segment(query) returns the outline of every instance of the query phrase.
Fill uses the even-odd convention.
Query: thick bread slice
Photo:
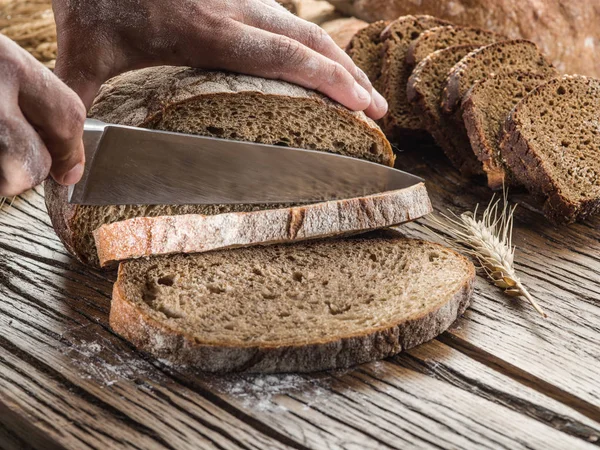
[[[516,178],[532,192],[546,197],[544,208],[546,216],[556,222],[571,222],[584,219],[600,210],[600,80],[576,75],[567,75],[550,81],[537,87],[512,110],[505,124],[505,134],[501,144],[502,156]]]
[[[430,16],[403,16],[389,24],[381,34],[381,38],[384,43],[384,54],[381,81],[382,93],[388,102],[389,110],[386,116],[382,119],[383,129],[387,136],[398,141],[405,137],[419,135],[423,128],[419,118],[410,109],[406,96],[406,87],[412,68],[406,64],[406,55],[411,42],[427,29],[451,24]]]
[[[424,127],[433,137],[438,145],[442,148],[454,166],[467,176],[475,175],[482,172],[481,166],[470,147],[469,140],[464,125],[455,123],[441,111],[441,96],[446,83],[447,76],[452,67],[465,56],[478,47],[474,45],[462,45],[436,51],[425,58],[414,69],[407,84],[407,98],[413,112],[419,116]]]
[[[394,157],[389,143],[377,125],[362,113],[352,112],[323,96],[286,82],[220,72],[211,72],[179,67],[157,67],[127,73],[109,80],[102,88],[90,111],[90,116],[106,122],[233,139],[291,146],[334,152],[389,165],[393,164]],[[186,214],[212,214],[274,208],[278,205],[147,206],[78,206],[67,203],[67,189],[49,180],[45,185],[47,207],[55,229],[67,249],[84,263],[99,266],[92,231],[104,224],[135,217]]]
[[[204,252],[219,249],[300,241],[361,232],[388,227],[416,219],[431,212],[432,208],[424,183],[409,188],[358,198],[320,203],[283,209],[215,215],[188,215],[136,218],[101,226],[94,234],[100,265],[105,266],[117,261],[155,255]]]
[[[514,72],[488,78],[476,83],[466,94],[462,102],[462,115],[472,148],[479,161],[483,164],[483,168],[486,173],[489,187],[495,190],[502,189],[504,185],[511,185],[513,181],[501,159],[499,144],[501,130],[508,115],[515,105],[531,91],[547,79],[545,75],[520,72]]]
[[[449,73],[447,83],[442,96],[442,108],[445,113],[450,114],[457,110],[464,96],[474,83],[489,76],[517,71],[545,74],[553,77],[558,73],[549,61],[544,57],[537,46],[532,42],[524,40],[510,40],[492,44],[473,51],[453,67]]]
[[[415,66],[426,57],[435,51],[458,45],[476,45],[483,46],[508,39],[504,36],[493,32],[471,27],[449,26],[442,26],[427,30],[411,43],[407,51],[406,61],[409,66]]]
[[[194,255],[181,255],[121,262],[118,279],[114,286],[110,317],[111,327],[141,350],[179,365],[186,365],[203,371],[302,372],[341,368],[391,356],[433,338],[448,328],[467,307],[472,293],[475,274],[473,263],[453,251],[433,243],[409,239],[372,237],[230,250]]]
[[[381,39],[381,34],[390,21],[377,21],[358,31],[351,40],[346,50],[348,54],[357,66],[364,71],[377,91],[382,91],[382,87],[380,81],[382,70],[383,61],[382,57],[383,49],[383,42]]]

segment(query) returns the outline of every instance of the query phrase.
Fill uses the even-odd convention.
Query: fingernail
[[[71,169],[63,176],[61,184],[69,186],[74,184],[78,182],[81,178],[83,174],[84,170],[84,166],[81,162]]]
[[[359,84],[356,81],[354,84],[354,88],[358,98],[361,100],[370,100],[371,98],[371,94],[364,88]]]
[[[378,110],[387,110],[388,108],[388,104],[386,100],[378,91],[374,90],[373,89],[372,94],[372,95],[375,105]]]

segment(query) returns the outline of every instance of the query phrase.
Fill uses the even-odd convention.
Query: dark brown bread
[[[500,134],[507,116],[514,106],[531,91],[547,79],[545,75],[519,72],[511,73],[491,77],[475,84],[464,97],[462,104],[462,115],[472,148],[479,161],[483,164],[483,168],[486,173],[489,187],[495,190],[502,189],[504,185],[513,185],[513,177],[508,176],[507,170],[501,159],[499,143]]]
[[[462,26],[473,26],[503,34],[512,39],[524,38],[534,41],[553,62],[561,72],[576,73],[600,77],[600,59],[597,54],[600,43],[600,0],[418,0],[328,0],[345,13],[370,22],[378,20],[392,20],[402,15],[413,14],[427,14],[447,20]]]
[[[235,371],[264,372],[314,371],[346,367],[391,356],[433,338],[448,328],[467,307],[472,293],[475,274],[473,264],[462,256],[437,244],[401,238],[371,237],[231,250],[189,256],[180,255],[125,262],[121,264],[111,303],[110,326],[140,349],[175,364],[213,372]]]
[[[347,48],[347,52],[357,66],[364,71],[378,91],[382,91],[380,81],[382,70],[383,60],[382,56],[383,50],[383,42],[381,39],[381,33],[388,25],[390,21],[379,21],[369,25],[357,32],[351,40]]]
[[[281,144],[334,152],[367,159],[392,166],[394,157],[390,146],[379,128],[363,114],[352,112],[320,95],[297,86],[280,81],[219,72],[211,72],[179,67],[155,67],[127,73],[110,80],[102,88],[90,112],[91,117],[112,123],[273,144]],[[135,217],[187,214],[213,214],[274,208],[286,205],[215,205],[147,206],[78,206],[67,203],[67,189],[49,180],[45,185],[47,207],[55,230],[68,250],[82,262],[95,266],[99,264],[95,248],[92,232],[101,225]]]
[[[384,131],[389,138],[399,142],[405,137],[412,137],[419,134],[423,127],[418,116],[413,113],[408,104],[406,96],[406,86],[412,70],[406,63],[406,55],[411,42],[427,29],[450,24],[430,16],[404,16],[390,23],[381,34],[384,44],[384,55],[381,80],[382,92],[389,104],[389,111],[382,121]]]
[[[106,266],[121,260],[180,253],[201,253],[221,249],[295,242],[339,236],[346,236],[389,227],[417,219],[431,212],[432,208],[424,183],[420,183],[406,188],[363,197],[325,202],[292,207],[259,211],[204,215],[195,214],[154,217],[140,217],[103,225],[93,232],[100,264]]]
[[[543,209],[548,218],[557,223],[567,223],[584,219],[600,211],[600,80],[577,75],[567,75],[552,80],[537,87],[512,110],[505,125],[505,134],[501,144],[502,156],[516,178],[533,193],[543,195],[546,199]]]
[[[476,82],[489,76],[517,71],[545,74],[551,76],[557,74],[556,70],[546,59],[534,43],[526,40],[512,40],[492,44],[476,50],[464,58],[452,68],[448,76],[447,84],[442,95],[442,110],[448,114],[454,113],[459,107],[463,97]]]
[[[431,134],[437,143],[444,151],[455,167],[468,176],[481,173],[481,165],[473,154],[464,126],[455,126],[449,117],[441,113],[441,96],[446,83],[448,73],[453,66],[465,56],[478,47],[473,45],[462,45],[436,51],[425,58],[414,69],[407,84],[407,97],[413,112],[419,116],[425,129]]]
[[[453,46],[464,45],[476,45],[483,46],[508,39],[505,36],[478,28],[454,26],[452,25],[433,28],[424,32],[410,44],[407,54],[406,61],[411,66],[415,66],[426,57],[430,54],[436,51]]]

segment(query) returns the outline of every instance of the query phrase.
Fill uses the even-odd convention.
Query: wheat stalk
[[[433,221],[440,225],[456,244],[459,244],[466,248],[466,252],[479,261],[482,268],[495,285],[503,289],[506,294],[515,297],[525,297],[542,317],[547,317],[547,315],[532,297],[517,275],[514,266],[514,256],[515,248],[512,243],[513,219],[516,205],[509,207],[505,190],[503,198],[503,205],[500,209],[500,200],[493,197],[488,206],[483,212],[481,219],[477,219],[478,204],[473,212],[465,212],[459,216],[451,211],[449,215],[441,214],[445,221],[433,216]]]

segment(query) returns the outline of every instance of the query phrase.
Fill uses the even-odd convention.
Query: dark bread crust
[[[521,128],[522,112],[524,106],[528,100],[546,92],[552,91],[563,82],[572,80],[590,85],[595,84],[600,91],[600,81],[580,75],[567,75],[550,80],[537,87],[512,110],[504,125],[503,137],[500,143],[501,152],[504,161],[517,179],[523,185],[533,194],[545,197],[544,210],[546,217],[556,224],[570,223],[584,219],[600,211],[600,197],[580,199],[575,203],[564,196],[559,180],[554,177],[535,147],[528,139]],[[595,98],[596,103],[599,99]]]
[[[259,346],[253,345],[243,346],[224,343],[220,345],[209,345],[199,342],[192,336],[171,328],[151,317],[135,305],[134,301],[128,299],[121,285],[126,274],[126,262],[120,265],[118,279],[114,286],[110,317],[110,325],[113,330],[131,342],[139,349],[177,365],[189,366],[202,371],[215,372],[304,372],[343,368],[388,357],[432,339],[447,329],[468,307],[473,290],[475,275],[474,265],[461,255],[455,254],[469,268],[468,275],[456,288],[446,302],[435,309],[427,309],[405,321],[385,328],[368,330],[358,334],[320,341],[305,345]],[[441,246],[423,241],[415,241],[416,245]]]
[[[89,265],[91,262],[86,259],[84,255],[77,251],[74,241],[74,233],[71,227],[77,213],[78,206],[68,202],[68,188],[59,184],[50,177],[44,183],[45,204],[54,229],[57,235],[69,253],[71,253],[76,259],[84,264]]]

